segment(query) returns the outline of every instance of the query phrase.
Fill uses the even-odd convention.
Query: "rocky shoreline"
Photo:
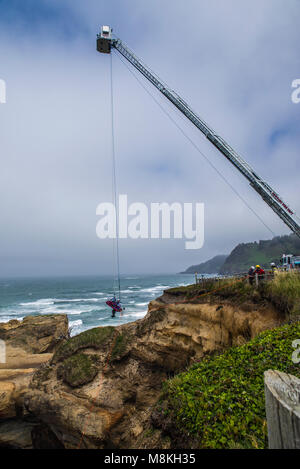
[[[172,447],[172,441],[164,433],[162,426],[155,423],[157,419],[156,406],[160,396],[163,382],[193,363],[215,352],[221,352],[230,346],[243,344],[264,330],[278,326],[282,320],[277,311],[269,304],[256,304],[245,301],[238,304],[218,298],[205,297],[197,302],[187,301],[181,293],[168,291],[159,298],[149,303],[148,312],[144,319],[114,328],[106,327],[92,329],[72,338],[68,338],[68,321],[66,315],[33,316],[0,325],[0,338],[6,342],[7,359],[5,364],[0,364],[0,448],[75,448],[156,448],[160,449]]]

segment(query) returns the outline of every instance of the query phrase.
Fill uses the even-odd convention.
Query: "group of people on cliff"
[[[264,269],[259,265],[256,265],[256,267],[252,266],[250,268],[248,272],[249,283],[252,285],[257,276],[258,281],[264,280],[266,273]],[[275,263],[273,262],[270,264],[273,275],[276,272],[277,268]]]
[[[252,285],[253,284],[256,277],[256,274],[259,281],[263,280],[265,277],[265,271],[260,265],[256,265],[256,267],[252,266],[250,268],[248,272],[249,283]]]

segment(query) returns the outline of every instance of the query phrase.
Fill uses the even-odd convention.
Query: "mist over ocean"
[[[115,319],[111,319],[111,309],[105,304],[106,300],[112,296],[112,277],[66,277],[10,279],[0,279],[0,322],[7,322],[12,319],[20,320],[29,315],[62,314],[68,314],[69,324],[72,330],[70,334],[75,335],[92,327],[123,324],[143,318],[147,312],[147,306],[149,302],[162,294],[165,289],[180,285],[187,285],[194,282],[194,275],[172,274],[174,275],[129,275],[121,278],[121,293],[122,305],[126,307],[122,317],[118,314]]]

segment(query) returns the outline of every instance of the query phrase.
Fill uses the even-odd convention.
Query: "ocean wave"
[[[33,302],[25,302],[19,303],[19,306],[26,307],[26,308],[30,307],[39,308],[44,308],[48,306],[55,305],[67,305],[73,303],[96,303],[101,302],[104,300],[100,298],[89,298],[67,299],[51,298],[49,299],[40,299]]]
[[[48,299],[43,299],[37,300],[33,302],[29,302],[19,303],[19,306],[40,306],[38,307],[45,305],[50,305],[54,304],[55,299],[50,298]]]
[[[77,320],[73,321],[70,321],[69,325],[71,326],[69,327],[77,327],[83,324],[82,320]]]
[[[12,320],[16,320],[16,319],[20,321],[22,321],[24,318],[24,316],[21,316],[17,318],[16,317],[6,316],[0,316],[0,323],[6,323]]]
[[[142,318],[146,315],[148,311],[146,310],[147,311],[143,311],[134,313],[124,314],[123,317],[135,317]]]
[[[45,309],[42,312],[42,314],[61,314],[74,315],[78,315],[84,313],[88,313],[94,310],[94,307],[87,307],[77,308],[79,309],[73,308],[71,309],[63,308],[50,307]]]
[[[63,304],[83,302],[98,302],[102,300],[98,298],[78,298],[76,299],[56,299],[54,300],[54,304]]]
[[[110,319],[111,319],[111,314],[110,316],[106,316],[98,319],[100,321],[104,321]]]
[[[71,330],[71,336],[78,334],[83,331],[83,328],[81,327],[83,324],[82,320],[74,320],[76,321],[71,321],[69,322],[69,326]]]
[[[158,285],[154,287],[144,288],[146,289],[141,289],[140,292],[153,293],[170,288],[170,286],[168,285]]]

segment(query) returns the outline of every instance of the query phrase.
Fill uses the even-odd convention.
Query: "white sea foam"
[[[136,306],[144,306],[148,305],[148,302],[144,302],[140,303],[136,303]]]
[[[81,329],[82,324],[83,324],[81,320],[77,320],[75,321],[70,321],[69,325],[71,330],[71,336],[73,336],[81,332],[82,332],[82,327]]]
[[[79,315],[83,313],[87,313],[92,311],[95,309],[92,307],[83,306],[80,308],[76,308],[78,309],[73,308],[71,309],[55,307],[56,306],[52,307],[49,307],[43,310],[41,314],[62,314],[75,315]]]
[[[148,311],[146,311],[148,310],[132,314],[133,317],[137,317],[141,318],[145,316],[146,315]]]
[[[158,286],[142,289],[141,288],[140,292],[152,293],[156,293],[155,292],[164,290],[168,288],[170,288],[170,286],[166,285],[158,285]]]
[[[12,320],[18,319],[17,320],[21,321],[25,318],[22,316],[21,316],[17,318],[9,316],[0,316],[0,323],[6,323]]]
[[[54,303],[69,303],[76,302],[74,303],[81,302],[98,302],[102,300],[98,298],[79,298],[77,299],[56,299],[55,298]]]
[[[82,320],[77,320],[73,321],[70,321],[69,325],[71,326],[69,327],[77,327],[83,324]]]
[[[51,298],[48,299],[43,299],[37,300],[33,302],[28,302],[18,304],[21,306],[36,306],[40,307],[44,305],[53,305],[55,300]]]
[[[51,298],[47,299],[40,299],[33,302],[29,302],[19,303],[19,306],[32,307],[39,307],[39,308],[51,305],[58,304],[78,303],[87,302],[99,302],[103,299],[97,298],[88,298],[68,299]]]
[[[146,315],[148,311],[146,310],[147,311],[143,311],[134,313],[124,314],[123,317],[135,317],[142,318]]]

